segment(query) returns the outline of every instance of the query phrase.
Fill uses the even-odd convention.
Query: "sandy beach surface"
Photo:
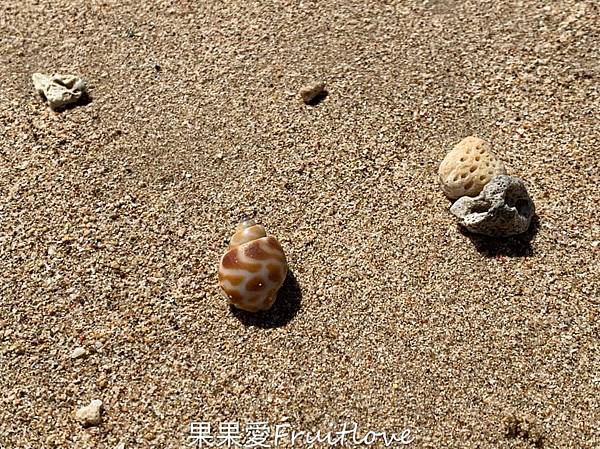
[[[213,442],[227,446],[226,434],[249,437],[252,423],[266,422],[270,447],[291,447],[290,438],[273,439],[276,430],[326,433],[356,422],[358,433],[410,431],[411,443],[392,447],[431,448],[600,448],[600,5],[596,0],[242,1],[3,0],[0,4],[0,447],[5,449],[74,448],[80,449],[185,448],[210,423]],[[530,232],[500,241],[467,235],[458,228],[437,182],[437,166],[452,146],[470,134],[488,140],[510,174],[524,179],[538,210]],[[219,292],[216,267],[240,218],[252,215],[278,238],[287,255],[291,272],[271,312],[254,316],[231,311]],[[34,72],[75,74],[87,79],[91,102],[53,113],[33,89]],[[84,428],[74,414],[95,399],[104,403],[100,424]],[[329,95],[312,107],[297,97],[303,85],[322,80]]]

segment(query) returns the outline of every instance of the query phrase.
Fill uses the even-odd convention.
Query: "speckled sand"
[[[600,178],[600,5],[596,0],[518,1],[229,1],[3,0],[0,4],[0,448],[187,448],[190,423],[266,421],[300,431],[323,431],[355,420],[361,432],[412,430],[414,448],[600,448]],[[452,146],[471,133],[488,140],[511,174],[525,178],[539,216],[531,233],[499,244],[465,235],[457,229],[436,179],[437,165]],[[292,274],[272,314],[255,319],[231,312],[218,292],[216,265],[237,222],[245,214],[253,215],[284,245]],[[75,73],[89,81],[91,103],[53,114],[32,89],[31,73]],[[83,429],[74,413],[95,398],[104,401],[101,425]],[[307,106],[296,96],[303,84],[325,80],[329,95],[315,106]],[[70,358],[79,345],[88,351],[84,357]]]

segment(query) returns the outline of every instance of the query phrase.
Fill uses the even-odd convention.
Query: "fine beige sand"
[[[5,449],[48,448],[188,448],[191,423],[210,423],[215,439],[222,423],[268,422],[272,437],[276,425],[289,424],[289,431],[326,432],[356,421],[359,431],[412,432],[411,448],[600,448],[600,4],[595,0],[243,1],[1,0],[0,5],[0,447]],[[437,166],[453,145],[470,134],[488,140],[511,174],[525,179],[539,215],[528,234],[499,241],[472,237],[458,229],[437,182]],[[219,293],[216,268],[235,227],[244,214],[253,216],[281,241],[292,270],[272,312],[255,317],[231,311]],[[73,73],[88,80],[91,101],[60,113],[50,111],[33,89],[32,73]],[[75,418],[76,411],[97,398],[105,404],[100,425],[84,428]],[[329,94],[317,105],[305,105],[297,95],[304,84],[322,80]],[[78,346],[88,351],[82,358],[70,358]]]

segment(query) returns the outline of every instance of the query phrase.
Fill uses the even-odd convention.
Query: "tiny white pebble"
[[[76,347],[71,354],[71,358],[74,359],[76,359],[84,356],[87,352],[85,348],[81,347]]]
[[[102,405],[103,405],[102,401],[97,399],[91,401],[89,405],[81,408],[76,412],[76,417],[79,422],[85,427],[98,425],[101,421]]]

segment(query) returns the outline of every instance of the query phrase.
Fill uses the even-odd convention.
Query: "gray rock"
[[[461,197],[450,207],[450,212],[459,219],[459,224],[471,232],[494,237],[505,237],[522,233],[527,231],[531,223],[535,210],[534,204],[528,193],[522,180],[518,178],[505,175],[501,175],[493,178],[483,189],[477,197]]]
[[[33,73],[32,78],[36,91],[46,99],[51,109],[56,110],[69,104],[78,102],[83,96],[87,94],[87,86],[85,81],[73,75],[61,75],[57,74],[49,76],[39,73]]]

